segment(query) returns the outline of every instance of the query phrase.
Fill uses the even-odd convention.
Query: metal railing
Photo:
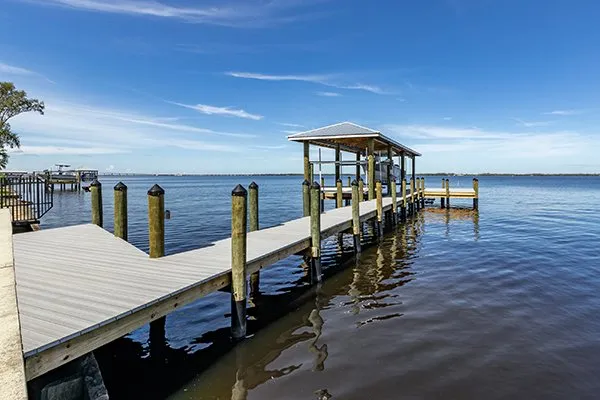
[[[0,176],[0,208],[11,208],[13,223],[39,222],[40,218],[48,212],[53,206],[53,194],[42,177],[33,175],[24,175],[20,176]]]

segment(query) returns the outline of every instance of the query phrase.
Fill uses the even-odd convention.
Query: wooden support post
[[[310,180],[310,143],[306,141],[304,143],[303,141],[304,149],[303,155],[304,175],[304,179],[306,180]]]
[[[361,247],[360,236],[361,230],[360,215],[359,184],[355,179],[352,183],[352,203],[351,201],[352,209],[352,220],[353,238],[355,253],[358,254],[361,252]]]
[[[320,205],[318,201],[318,197],[320,192],[320,187],[317,182],[313,182],[311,186],[311,216],[310,220],[311,238],[311,261],[312,267],[311,272],[311,276],[314,282],[320,283],[322,279],[321,266],[321,214]]]
[[[403,152],[400,158],[401,164],[401,173],[400,180],[403,181],[406,179],[406,174],[405,155]]]
[[[358,182],[361,178],[361,168],[360,164],[361,158],[361,154],[362,153],[358,152],[356,154],[356,169],[355,178]]]
[[[343,205],[343,197],[342,180],[338,178],[336,181],[336,207],[340,209]]]
[[[303,216],[306,217],[310,215],[310,182],[306,179],[302,182],[303,204]]]
[[[127,192],[127,187],[123,182],[118,182],[114,188],[114,235],[126,241],[128,240],[128,215]]]
[[[321,193],[320,200],[321,198],[321,203],[320,207],[321,211],[323,211],[325,207],[325,191],[324,193],[325,185],[325,179],[322,175],[321,177],[320,181]],[[309,184],[308,195],[310,199],[310,183],[309,181]],[[310,208],[309,210],[309,215],[310,213]]]
[[[0,399],[23,400],[28,399],[21,330],[17,298],[15,270],[13,252],[13,230],[11,220],[11,211],[6,208],[0,210],[0,248],[4,249],[0,253],[0,374]]]
[[[409,210],[409,214],[414,214],[415,210],[415,183],[414,178],[410,177],[410,195]]]
[[[479,188],[478,178],[473,178],[473,189],[475,192],[475,196],[473,199],[473,208],[474,210],[478,210],[478,206]]]
[[[442,196],[440,199],[441,207],[443,210],[445,207],[445,197]],[[442,178],[442,191],[446,192],[445,191],[445,180],[446,179]]]
[[[247,191],[241,185],[237,185],[232,192],[231,238],[231,265],[232,269],[231,300],[231,333],[234,340],[242,340],[246,335],[247,319],[246,321],[247,283],[246,276],[247,230]]]
[[[349,175],[347,178],[348,182],[348,186],[350,189],[352,185],[351,181],[352,183],[352,179]]]
[[[96,178],[90,185],[91,198],[92,206],[92,223],[101,227],[103,226],[103,215],[102,192],[102,185]]]
[[[425,208],[425,178],[423,177],[421,177],[421,196],[422,208]]]
[[[446,207],[449,208],[450,208],[450,186],[449,179],[446,179],[446,187],[445,185],[446,193]]]
[[[376,187],[375,179],[376,175],[375,166],[374,141],[374,138],[368,138],[368,147],[367,151],[368,165],[367,169],[368,171],[368,177],[367,181],[368,189],[368,200],[375,200],[375,185]]]
[[[393,163],[392,152],[392,148],[391,144],[387,144],[387,153],[388,163],[386,171],[386,175],[387,195],[390,196],[391,194],[391,187],[392,177]]]
[[[415,210],[418,211],[419,211],[421,207],[419,206],[421,205],[420,198],[420,180],[419,178],[415,178],[415,194],[414,198]]]
[[[150,258],[158,258],[164,256],[164,197],[165,191],[158,185],[156,184],[147,191],[148,199],[149,234]]]
[[[407,216],[407,186],[406,179],[402,179],[401,182],[401,194],[402,198],[401,213],[401,217],[402,221],[405,221]]]
[[[392,221],[391,219],[392,224],[396,225],[397,213],[397,192],[396,179],[394,176],[391,182],[391,186],[392,204],[391,215]]]
[[[376,205],[377,215],[376,219],[377,223],[377,236],[380,237],[382,236],[383,216],[383,212],[382,185],[380,180],[377,180],[375,185],[376,187]]]
[[[341,156],[340,145],[336,143],[335,150],[335,180],[341,179],[341,166],[340,164],[341,160]]]
[[[362,178],[359,178],[358,185],[359,183],[359,202],[365,201],[364,200],[364,182]]]
[[[156,184],[147,191],[148,199],[149,242],[149,252],[150,258],[158,258],[164,256],[164,190]],[[164,359],[164,352],[166,344],[166,317],[161,317],[150,323],[150,348],[151,358],[159,361]]]
[[[249,230],[250,232],[259,230],[259,189],[258,185],[253,181],[249,186]],[[257,271],[250,275],[250,296],[254,298],[258,296],[260,292],[260,273],[261,272]]]

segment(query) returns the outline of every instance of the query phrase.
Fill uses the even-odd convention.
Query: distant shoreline
[[[477,174],[459,173],[446,173],[440,172],[438,173],[418,173],[417,176],[446,176],[469,177],[495,176],[500,177],[525,177],[529,176],[550,177],[593,177],[600,176],[600,173],[481,173]],[[250,173],[236,173],[228,174],[224,173],[204,174],[200,173],[196,174],[164,173],[99,173],[99,176],[169,176],[173,177],[202,176],[287,176],[303,176],[303,173],[258,173],[254,174]],[[323,176],[334,176],[334,174],[323,174]],[[344,176],[351,176],[354,174],[341,174]],[[406,177],[410,177],[409,173]]]

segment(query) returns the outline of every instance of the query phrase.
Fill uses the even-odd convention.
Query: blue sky
[[[22,149],[12,155],[8,169],[42,169],[63,162],[110,171],[212,173],[302,172],[301,145],[286,141],[287,134],[348,120],[376,129],[423,153],[418,163],[419,171],[496,172],[600,172],[600,28],[600,4],[590,0],[433,0],[411,1],[305,0],[236,0],[204,1],[179,0],[4,0],[0,12],[0,80],[10,80],[47,104],[46,115],[22,115],[11,122],[22,138]]]

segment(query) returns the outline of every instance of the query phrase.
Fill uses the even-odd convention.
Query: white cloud
[[[193,105],[189,105],[180,103],[172,102],[168,102],[176,105],[186,108],[195,110],[207,115],[220,115],[231,116],[248,119],[255,120],[260,120],[264,118],[262,115],[252,114],[247,112],[242,109],[236,109],[229,107],[223,107],[201,104]]]
[[[283,130],[282,132],[290,135],[302,132],[303,131],[293,130]]]
[[[583,110],[566,109],[564,110],[556,110],[548,112],[542,113],[545,115],[551,115],[564,116],[577,115],[581,114],[585,111]]]
[[[448,121],[452,120],[453,118],[449,116],[445,117],[444,117],[441,119]]]
[[[335,92],[326,92],[319,91],[315,93],[319,96],[328,97],[338,97],[343,96],[339,93]]]
[[[295,81],[308,82],[341,89],[366,91],[377,94],[386,94],[388,93],[378,86],[359,83],[350,84],[343,82],[348,79],[337,75],[310,74],[306,75],[289,74],[281,75],[230,71],[225,73],[226,75],[238,78],[271,81]]]
[[[524,127],[539,127],[551,125],[554,121],[525,121],[521,119],[517,118],[513,118],[513,120],[517,121],[519,125],[523,126]]]
[[[30,70],[24,68],[11,65],[0,62],[0,73],[12,75],[37,75],[36,73]]]
[[[164,1],[136,0],[22,0],[48,6],[55,6],[83,11],[118,14],[180,20],[188,22],[230,26],[261,27],[279,23],[287,23],[315,16],[302,9],[306,3],[297,1],[268,1],[248,0],[241,2],[216,2],[202,6],[193,6],[194,2],[188,2],[189,6],[182,6],[168,4]],[[319,0],[313,0],[308,3],[315,3]]]
[[[303,125],[293,123],[276,123],[283,126],[289,127],[300,128],[305,126]]]

